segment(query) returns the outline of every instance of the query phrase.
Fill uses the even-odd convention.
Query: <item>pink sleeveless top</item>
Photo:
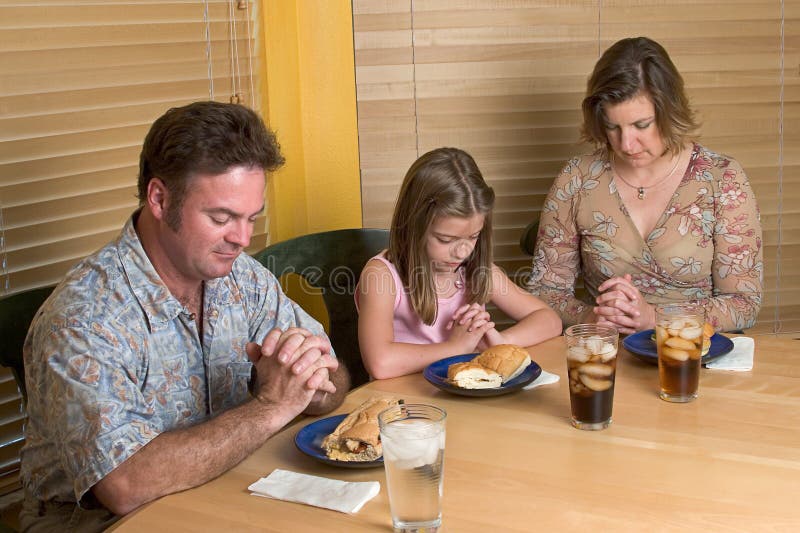
[[[451,297],[437,299],[437,312],[435,322],[431,325],[424,324],[414,310],[409,297],[395,267],[385,256],[386,250],[373,258],[383,262],[388,268],[392,275],[396,290],[393,321],[394,331],[394,341],[415,344],[426,344],[441,343],[449,338],[450,330],[445,329],[456,310],[468,302],[466,290],[462,284]],[[358,308],[358,293],[356,289],[356,307]]]

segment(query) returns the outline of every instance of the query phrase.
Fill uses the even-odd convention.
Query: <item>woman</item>
[[[619,40],[602,55],[588,81],[583,107],[582,139],[596,144],[596,152],[569,160],[554,182],[543,207],[529,288],[552,306],[561,316],[564,324],[594,322],[613,325],[624,334],[654,327],[655,304],[688,300],[705,306],[706,318],[718,330],[729,331],[753,326],[761,304],[763,270],[761,225],[755,197],[743,169],[734,159],[711,151],[691,140],[690,135],[697,127],[684,91],[683,80],[663,47],[646,37]],[[582,274],[588,301],[577,300],[574,291],[577,275]]]

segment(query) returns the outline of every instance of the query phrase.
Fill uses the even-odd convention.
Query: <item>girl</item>
[[[389,248],[369,261],[363,270],[356,292],[356,303],[359,310],[359,343],[365,367],[373,378],[382,379],[418,372],[431,363],[448,356],[479,351],[493,345],[507,343],[528,346],[561,334],[561,323],[556,313],[535,297],[518,287],[492,261],[492,211],[495,193],[485,182],[473,158],[464,151],[453,148],[440,148],[422,155],[407,172],[397,202],[391,226]],[[499,333],[485,308],[488,300],[518,323]]]

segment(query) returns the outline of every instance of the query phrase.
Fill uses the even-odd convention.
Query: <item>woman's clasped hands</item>
[[[647,303],[640,291],[632,282],[631,275],[627,274],[622,277],[613,277],[603,282],[598,288],[600,294],[595,298],[596,306],[592,308],[591,312],[595,322],[602,325],[609,325],[616,328],[620,333],[629,334],[646,329],[653,328],[655,323],[655,314],[654,307]]]

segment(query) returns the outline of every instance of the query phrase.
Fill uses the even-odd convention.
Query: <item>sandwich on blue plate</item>
[[[345,417],[332,433],[325,437],[321,445],[330,459],[345,461],[374,461],[382,456],[382,448],[377,417],[380,412],[399,403],[398,399],[387,397],[373,397],[366,401]]]
[[[458,387],[470,389],[477,389],[496,388],[520,375],[528,366],[531,362],[530,356],[525,349],[515,345],[507,344],[501,344],[489,348],[468,362],[455,363],[448,368],[448,380]]]

